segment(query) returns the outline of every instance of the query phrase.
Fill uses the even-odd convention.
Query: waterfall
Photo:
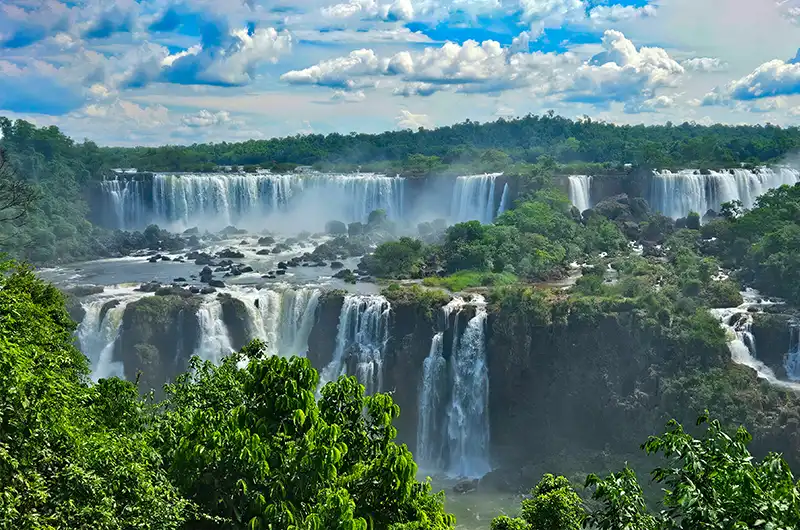
[[[736,363],[749,367],[755,371],[760,379],[763,379],[774,385],[794,390],[800,392],[800,383],[782,381],[777,377],[772,369],[757,358],[756,342],[752,330],[753,320],[752,309],[764,305],[769,305],[770,302],[758,302],[758,293],[750,290],[742,293],[745,301],[741,306],[734,308],[710,309],[710,313],[720,321],[720,325],[728,332],[729,338],[728,344],[732,360]],[[792,356],[790,352],[787,358],[787,374],[790,369],[788,363]]]
[[[200,329],[200,337],[195,355],[204,360],[218,364],[223,357],[234,352],[228,330],[222,318],[222,304],[216,296],[205,298],[198,310],[197,316]]]
[[[120,180],[116,179],[102,181],[100,185],[102,193],[107,197],[108,206],[114,215],[114,223],[113,228],[122,229],[146,225],[144,186],[141,181],[134,179]]]
[[[786,356],[784,364],[787,376],[792,382],[800,382],[800,328],[795,321],[793,322],[790,328],[790,336],[789,341],[790,345],[789,350]]]
[[[458,315],[465,304],[464,299],[455,296],[442,310],[442,330],[435,333],[432,339],[428,357],[424,361],[420,398],[416,449],[415,456],[420,468],[427,470],[441,470],[445,467],[444,443],[442,427],[443,420],[442,413],[446,407],[447,388],[448,382],[447,361],[444,356],[444,332],[448,329],[451,314],[456,313],[456,330],[458,326]]]
[[[338,324],[334,353],[331,361],[322,371],[320,379],[320,387],[346,373],[350,370],[365,387],[368,394],[373,394],[382,390],[383,382],[382,366],[385,348],[389,338],[389,319],[391,307],[388,301],[382,296],[347,295],[344,300]]]
[[[125,309],[129,303],[146,295],[139,293],[133,294],[128,290],[115,290],[109,289],[103,296],[86,300],[81,304],[85,312],[85,317],[78,327],[76,334],[82,351],[89,361],[92,379],[96,381],[103,378],[116,377],[124,378],[124,367],[122,362],[114,360],[114,352],[116,343],[120,333],[122,321]]]
[[[487,317],[485,300],[479,295],[474,295],[471,303],[476,307],[476,315],[469,321],[463,334],[454,346],[451,361],[452,387],[447,426],[449,442],[449,460],[448,473],[454,476],[480,477],[492,470],[488,462],[489,442],[488,392],[489,388],[488,371],[486,355],[485,329]]]
[[[131,230],[144,228],[150,222],[175,230],[196,226],[202,229],[218,229],[233,224],[252,224],[254,228],[263,228],[263,223],[269,216],[278,215],[285,221],[287,215],[294,214],[289,224],[300,224],[296,230],[319,230],[327,221],[335,219],[346,222],[365,221],[373,210],[384,209],[390,218],[399,219],[403,216],[405,180],[399,177],[390,177],[368,173],[360,174],[340,174],[298,173],[283,175],[264,173],[215,174],[211,173],[155,174],[152,179],[151,199],[149,204],[142,189],[144,184],[138,181],[122,180],[105,181],[101,187],[106,201],[116,214],[118,228]]]
[[[497,211],[497,217],[504,213],[508,208],[508,203],[509,187],[507,182],[503,188],[500,204]]]
[[[304,356],[308,348],[308,339],[315,320],[321,290],[311,288],[301,288],[296,290],[292,289],[278,290],[264,289],[256,291],[236,291],[232,295],[244,301],[249,313],[249,327],[253,335],[266,343],[268,354],[288,357],[293,355]]]
[[[723,203],[735,200],[740,200],[745,208],[752,208],[757,197],[769,190],[785,184],[792,185],[800,181],[800,171],[786,167],[760,168],[756,170],[735,169],[720,171],[712,171],[705,175],[697,171],[685,170],[674,173],[670,171],[654,172],[651,184],[649,201],[655,210],[667,216],[675,218],[685,217],[691,211],[704,215],[709,209],[718,211]]]
[[[569,185],[569,197],[572,203],[581,213],[591,208],[591,193],[592,177],[585,175],[572,175],[568,177]]]
[[[495,216],[495,186],[496,180],[502,173],[465,176],[457,177],[451,202],[451,217],[453,221],[458,222],[477,220],[484,224],[492,223]]]

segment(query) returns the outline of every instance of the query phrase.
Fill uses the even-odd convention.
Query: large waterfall
[[[432,339],[430,353],[424,362],[420,400],[416,455],[423,469],[434,471],[443,471],[452,476],[480,477],[490,471],[489,459],[488,374],[485,331],[487,316],[485,299],[475,294],[469,304],[460,298],[455,298],[442,310],[443,330],[436,333]],[[463,329],[460,320],[463,310],[468,305],[474,307],[475,313]],[[445,333],[452,329],[452,343],[448,356],[445,351]],[[451,328],[451,315],[455,315]]]
[[[150,195],[143,192],[144,183],[130,180],[107,180],[100,185],[106,199],[114,211],[119,228],[129,230],[142,228],[152,222],[174,230],[196,226],[202,229],[218,229],[232,224],[260,229],[276,222],[274,215],[279,214],[282,223],[298,230],[320,230],[327,221],[335,219],[347,222],[366,221],[370,211],[383,208],[390,218],[401,218],[403,213],[405,180],[401,178],[370,174],[334,174],[300,173],[281,175],[267,173],[245,174],[155,174],[152,179],[152,189]]]
[[[321,371],[320,386],[347,373],[354,374],[369,394],[380,392],[383,386],[383,362],[386,345],[389,339],[389,320],[391,309],[389,302],[382,296],[347,295],[344,300],[338,324],[335,348],[331,362]]]
[[[494,219],[498,210],[496,199],[496,180],[502,173],[465,176],[457,177],[451,202],[451,219],[455,222],[462,222],[476,220],[486,224],[491,223]]]
[[[237,293],[234,296],[244,301],[248,310],[250,319],[249,327],[254,336],[265,342],[269,355],[291,356],[293,355],[304,356],[308,348],[308,340],[315,318],[321,290],[313,288],[301,288],[278,290],[271,289],[253,290]]]
[[[114,359],[114,352],[116,343],[119,336],[124,312],[129,303],[146,295],[142,293],[135,293],[128,289],[110,289],[101,296],[88,299],[82,305],[85,315],[77,330],[77,335],[81,351],[85,354],[89,361],[92,377],[96,381],[103,378],[116,377],[124,378],[124,368],[122,363]]]
[[[649,201],[654,210],[659,211],[666,216],[676,218],[684,217],[693,210],[703,216],[709,209],[719,211],[721,204],[738,199],[747,208],[753,207],[756,198],[770,189],[779,187],[784,184],[793,185],[800,180],[800,171],[787,167],[759,168],[755,170],[736,169],[705,172],[686,170],[677,172],[665,171],[655,172],[652,177]]]
[[[568,177],[569,189],[569,197],[572,203],[581,213],[591,208],[592,207],[591,198],[591,187],[593,178],[591,176],[583,175],[572,175]]]

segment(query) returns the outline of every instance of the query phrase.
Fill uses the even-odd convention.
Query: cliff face
[[[649,413],[658,401],[658,378],[648,369],[657,359],[656,347],[647,335],[638,330],[633,313],[611,313],[590,320],[571,312],[563,322],[539,326],[523,315],[500,313],[491,314],[488,348],[490,383],[491,446],[494,463],[499,466],[512,466],[537,454],[556,454],[568,447],[603,450],[608,443],[619,448],[635,449],[652,430],[654,417]]]
[[[123,362],[126,379],[134,381],[140,372],[140,388],[144,391],[151,389],[160,389],[162,385],[186,369],[188,360],[196,349],[200,331],[196,315],[200,300],[196,298],[184,298],[176,296],[155,296],[143,298],[131,303],[125,309],[119,338],[115,347],[115,359]]]
[[[323,294],[320,298],[317,310],[315,322],[309,335],[307,356],[313,367],[320,371],[331,362],[336,343],[339,319],[344,301],[344,292],[329,292]]]
[[[793,317],[785,314],[755,314],[753,318],[752,332],[756,343],[756,356],[774,371],[777,377],[781,379],[787,379],[785,364],[786,357],[791,345],[791,333]]]

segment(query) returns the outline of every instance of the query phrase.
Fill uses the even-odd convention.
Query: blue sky
[[[149,145],[238,140],[300,134],[432,127],[470,119],[484,121],[552,110],[569,117],[584,116],[620,123],[702,122],[800,124],[800,0],[149,0],[0,0],[0,115],[61,127],[68,134],[107,145]]]

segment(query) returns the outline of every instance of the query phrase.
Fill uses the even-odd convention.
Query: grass
[[[516,275],[509,273],[491,273],[472,271],[460,271],[449,276],[443,277],[431,277],[423,279],[423,284],[429,287],[442,287],[454,292],[462,291],[469,288],[495,286],[503,286],[517,284],[519,281]]]

